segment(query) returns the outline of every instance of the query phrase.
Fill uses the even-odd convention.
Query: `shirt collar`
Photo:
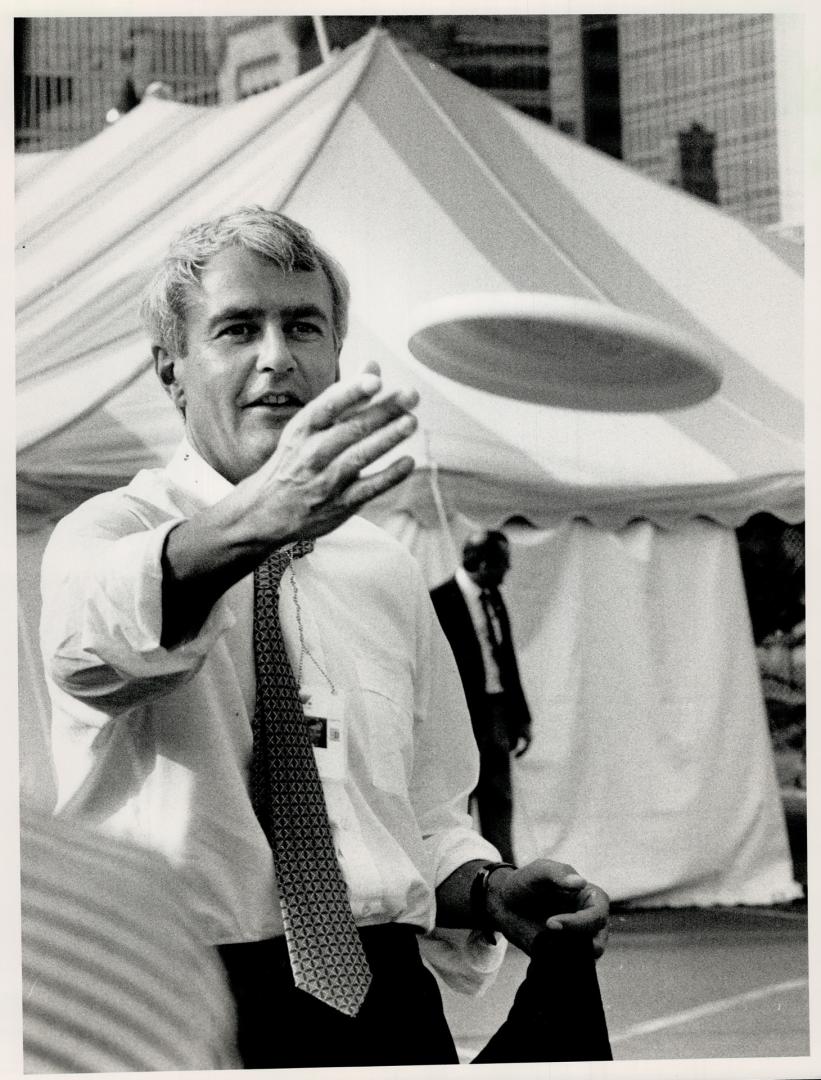
[[[188,440],[184,438],[167,466],[167,472],[177,486],[203,506],[210,506],[217,503],[233,490],[234,485],[209,465],[193,448]]]
[[[454,576],[456,581],[464,595],[479,598],[482,590],[470,576],[462,566],[456,568]]]

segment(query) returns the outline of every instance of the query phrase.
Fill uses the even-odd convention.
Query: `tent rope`
[[[438,470],[438,465],[431,452],[429,431],[425,430],[423,433],[427,463],[427,469],[432,496],[440,525],[448,545],[452,564],[457,566],[460,560],[457,553],[457,549],[443,500],[439,483]]]

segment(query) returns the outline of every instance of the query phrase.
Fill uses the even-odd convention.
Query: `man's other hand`
[[[583,935],[592,939],[594,956],[600,958],[606,946],[608,933],[609,898],[603,890],[585,880],[570,865],[545,859],[538,859],[516,870],[503,868],[493,872],[488,879],[487,910],[494,924],[510,942],[529,954],[535,937],[546,928],[551,932]]]
[[[520,758],[527,752],[532,742],[532,731],[530,725],[521,729],[518,733],[514,742],[513,749],[515,758]]]

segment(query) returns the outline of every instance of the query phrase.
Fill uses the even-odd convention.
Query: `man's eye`
[[[227,325],[220,331],[220,336],[226,336],[232,338],[247,338],[253,335],[255,328],[253,324],[241,322]]]
[[[302,338],[318,336],[322,334],[322,328],[314,323],[302,320],[298,320],[286,325],[286,331],[289,335]]]

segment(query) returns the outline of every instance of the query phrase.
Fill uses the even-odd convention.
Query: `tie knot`
[[[289,548],[292,559],[296,559],[304,556],[308,554],[314,549],[315,541],[313,538],[304,538],[294,542]]]
[[[303,557],[313,550],[315,542],[312,538],[298,540],[292,544],[274,551],[255,571],[256,580],[262,580],[269,587],[277,588],[285,571],[294,559]]]

